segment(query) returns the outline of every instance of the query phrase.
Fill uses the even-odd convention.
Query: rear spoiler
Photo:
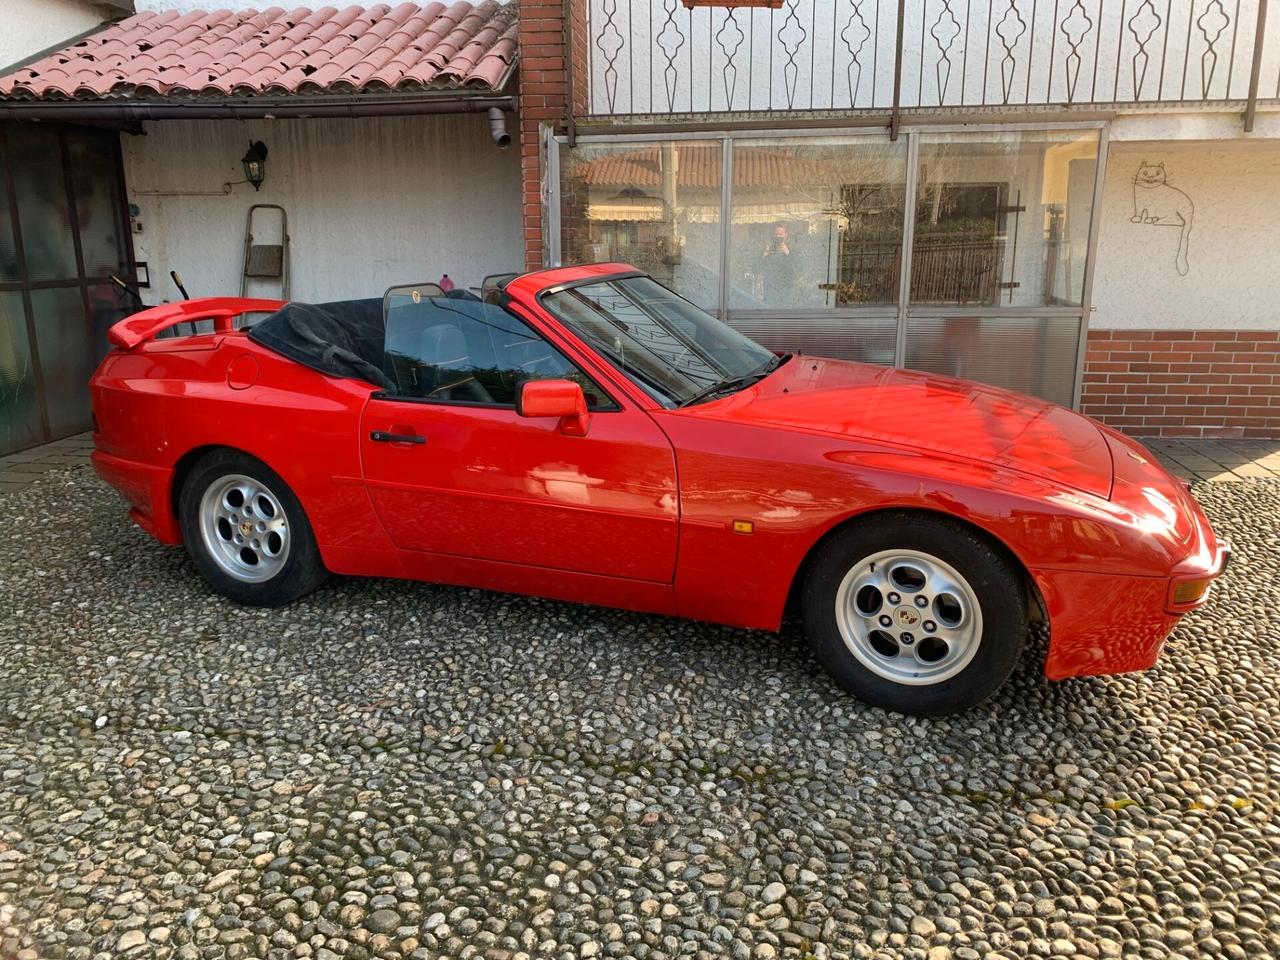
[[[233,318],[248,313],[275,313],[285,305],[288,301],[235,297],[209,297],[175,302],[149,308],[125,318],[112,326],[107,336],[110,343],[127,350],[153,338],[161,332],[182,323],[213,320],[215,332],[228,333],[234,329]]]

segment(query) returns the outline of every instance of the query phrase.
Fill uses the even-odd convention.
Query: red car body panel
[[[522,418],[515,409],[396,401],[364,381],[327,376],[282,357],[233,329],[234,315],[278,308],[277,302],[221,299],[170,305],[130,317],[113,328],[114,349],[92,379],[97,471],[124,495],[134,521],[163,543],[181,543],[175,503],[184,468],[204,449],[226,445],[261,459],[279,473],[303,504],[327,569],[342,574],[402,577],[539,595],[755,628],[776,629],[806,559],[824,536],[851,519],[881,510],[924,510],[969,522],[1005,548],[1027,572],[1051,628],[1046,675],[1055,678],[1150,668],[1180,615],[1203,600],[1170,608],[1172,580],[1220,573],[1226,555],[1192,495],[1135,442],[1051,403],[955,379],[842,361],[796,356],[751,388],[687,408],[666,409],[557,322],[537,298],[557,285],[630,270],[610,263],[527,274],[508,284],[509,307],[568,355],[616,401],[619,410],[591,413],[585,438],[562,430],[556,420]],[[154,340],[165,327],[203,317],[218,318],[214,333]],[[429,444],[369,443],[372,431],[428,436]]]

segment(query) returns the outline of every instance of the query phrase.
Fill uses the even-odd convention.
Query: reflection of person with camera
[[[795,269],[791,256],[792,252],[786,225],[778,224],[774,229],[772,240],[762,253],[762,274],[764,282],[763,298],[772,305],[787,305],[793,295],[795,279]]]
[[[788,243],[788,231],[786,226],[782,225],[777,225],[774,229],[774,235],[772,241],[766,248],[763,254],[765,258],[775,255],[785,257],[789,257],[791,252]]]

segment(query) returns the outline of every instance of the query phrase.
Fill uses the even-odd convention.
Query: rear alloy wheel
[[[215,563],[231,577],[249,583],[266,581],[277,575],[287,564],[290,545],[289,523],[280,501],[267,485],[247,475],[231,474],[210,485],[201,499],[199,524],[204,546]]]
[[[912,514],[882,515],[839,531],[816,554],[803,588],[805,624],[814,653],[844,689],[875,705],[907,713],[938,714],[960,711],[981,702],[999,687],[1015,667],[1027,629],[1026,603],[1020,577],[1007,559],[967,527],[938,518]]]
[[[242,603],[269,606],[284,604],[312,590],[325,576],[311,528],[299,502],[282,479],[263,463],[236,451],[215,451],[197,463],[185,481],[180,497],[179,512],[186,549],[206,579],[220,592]]]

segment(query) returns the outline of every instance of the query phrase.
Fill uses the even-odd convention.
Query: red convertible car
[[[1050,638],[1045,673],[1052,679],[1150,668],[1180,616],[1203,603],[1228,554],[1188,490],[1134,441],[1057,405],[976,383],[860,363],[769,352],[625,264],[546,270],[507,278],[476,295],[426,284],[393,288],[383,298],[315,305],[244,299],[192,300],[144,310],[111,329],[113,348],[92,379],[97,471],[129,501],[131,517],[161,543],[182,544],[213,587],[240,603],[278,606],[313,590],[328,573],[398,577],[490,588],[776,631],[790,606],[800,614],[815,655],[844,689],[885,708],[930,715],[971,707],[999,688],[1015,666],[1031,621],[1047,620]],[[244,330],[234,319],[252,312],[271,314]]]

